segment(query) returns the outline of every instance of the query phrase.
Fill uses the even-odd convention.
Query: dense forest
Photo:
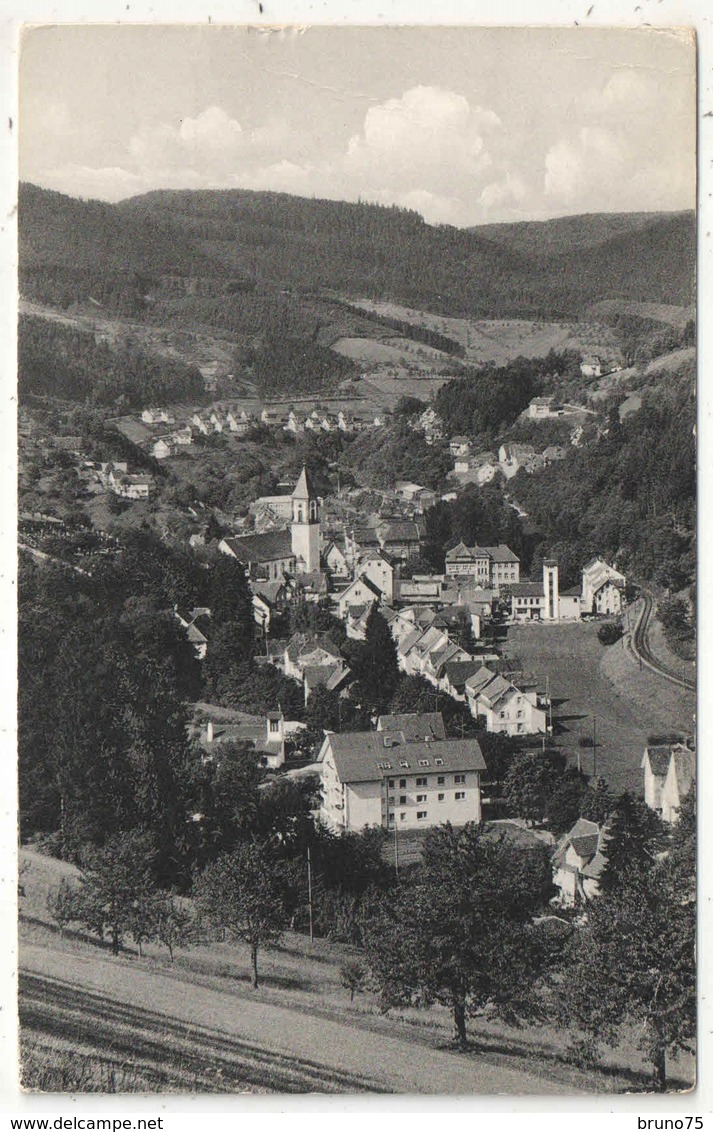
[[[567,459],[530,476],[520,471],[510,484],[509,493],[528,511],[528,522],[541,536],[543,552],[557,553],[570,579],[575,567],[595,553],[617,562],[624,571],[676,590],[691,584],[695,571],[695,521],[696,474],[695,427],[695,363],[675,373],[661,376],[655,390],[644,395],[641,409],[620,423],[616,406],[611,411],[607,429],[598,442],[570,452]]]
[[[148,353],[135,343],[125,339],[116,350],[91,334],[46,319],[24,316],[19,321],[18,346],[18,386],[21,399],[33,395],[49,396],[128,408],[140,408],[161,402],[196,401],[204,400],[204,384],[199,371],[177,360]]]
[[[696,227],[693,214],[654,215],[649,224],[636,223],[595,244],[555,253],[544,245],[528,253],[488,238],[488,228],[471,231],[426,224],[417,213],[393,207],[306,199],[279,194],[242,191],[155,192],[114,205],[79,201],[24,184],[19,195],[20,261],[27,298],[44,298],[52,271],[64,269],[63,286],[73,273],[76,301],[87,301],[95,289],[97,274],[158,277],[177,276],[219,280],[219,286],[236,277],[247,284],[274,284],[310,292],[324,288],[358,296],[385,297],[454,316],[574,318],[598,299],[631,298],[688,305],[693,299]]]
[[[443,421],[448,435],[460,433],[493,435],[503,427],[513,423],[534,396],[543,391],[545,378],[579,373],[579,355],[569,352],[559,353],[552,350],[543,358],[519,358],[502,367],[486,366],[475,375],[449,382],[440,388],[434,400],[434,408]]]

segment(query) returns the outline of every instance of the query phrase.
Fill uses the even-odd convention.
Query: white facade
[[[451,771],[430,767],[418,773],[412,769],[400,773],[396,769],[391,776],[380,772],[369,781],[345,782],[341,780],[327,737],[319,756],[322,782],[322,800],[320,815],[330,829],[337,831],[356,831],[372,826],[401,830],[423,829],[448,822],[457,825],[480,821],[482,817],[480,770]],[[419,744],[427,755],[430,744]]]

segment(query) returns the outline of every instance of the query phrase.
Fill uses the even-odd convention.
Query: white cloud
[[[478,107],[472,108],[464,96],[456,92],[432,86],[418,86],[406,91],[402,96],[368,108],[361,132],[350,139],[345,160],[345,171],[365,179],[376,174],[389,180],[398,179],[402,187],[410,181],[413,187],[434,191],[449,177],[456,182],[465,175],[478,175],[493,161],[486,148],[486,139],[501,127],[500,119],[491,111]]]
[[[579,197],[586,200],[590,195],[593,188],[599,189],[623,174],[625,165],[625,155],[616,137],[604,128],[586,126],[581,128],[575,136],[558,142],[550,148],[545,157],[545,176],[544,187],[546,195],[568,204],[573,202]]]

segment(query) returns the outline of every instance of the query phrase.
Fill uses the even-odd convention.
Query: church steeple
[[[297,573],[312,573],[320,570],[320,531],[319,500],[307,468],[304,466],[292,494],[292,523],[291,528],[292,546],[296,561]]]

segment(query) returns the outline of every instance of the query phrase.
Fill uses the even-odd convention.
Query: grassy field
[[[482,364],[489,361],[501,366],[518,356],[535,357],[544,356],[551,349],[559,350],[571,348],[589,352],[618,356],[616,341],[611,329],[595,321],[574,324],[567,322],[541,322],[524,319],[479,320],[447,317],[423,310],[406,307],[391,302],[362,299],[349,301],[366,312],[406,321],[455,339],[465,347],[467,361]]]
[[[358,994],[353,1004],[341,981],[339,965],[356,953],[348,946],[287,933],[279,947],[263,951],[260,960],[263,982],[257,991],[250,987],[246,948],[230,943],[208,945],[179,953],[172,966],[165,952],[149,946],[142,959],[131,949],[115,958],[94,940],[70,931],[60,938],[46,911],[46,894],[71,867],[23,849],[25,897],[21,900],[20,1011],[26,1087],[64,1091],[289,1092],[575,1093],[636,1091],[647,1088],[646,1070],[634,1043],[625,1043],[593,1067],[579,1068],[572,1059],[571,1035],[544,1025],[516,1030],[496,1022],[479,1019],[470,1021],[471,1049],[464,1055],[450,1049],[451,1020],[444,1008],[406,1009],[384,1015],[372,993]],[[688,1062],[672,1067],[672,1087],[684,1087],[693,1072]]]
[[[694,705],[693,696],[645,668],[640,670],[623,641],[606,648],[598,642],[596,621],[556,625],[536,624],[511,626],[508,631],[507,653],[522,658],[526,669],[535,673],[543,690],[548,675],[553,699],[555,729],[560,744],[576,766],[578,755],[585,773],[593,773],[593,750],[579,747],[580,738],[592,738],[596,717],[597,774],[606,778],[612,788],[618,791],[626,789],[641,793],[643,789],[641,758],[649,735],[691,730]]]

